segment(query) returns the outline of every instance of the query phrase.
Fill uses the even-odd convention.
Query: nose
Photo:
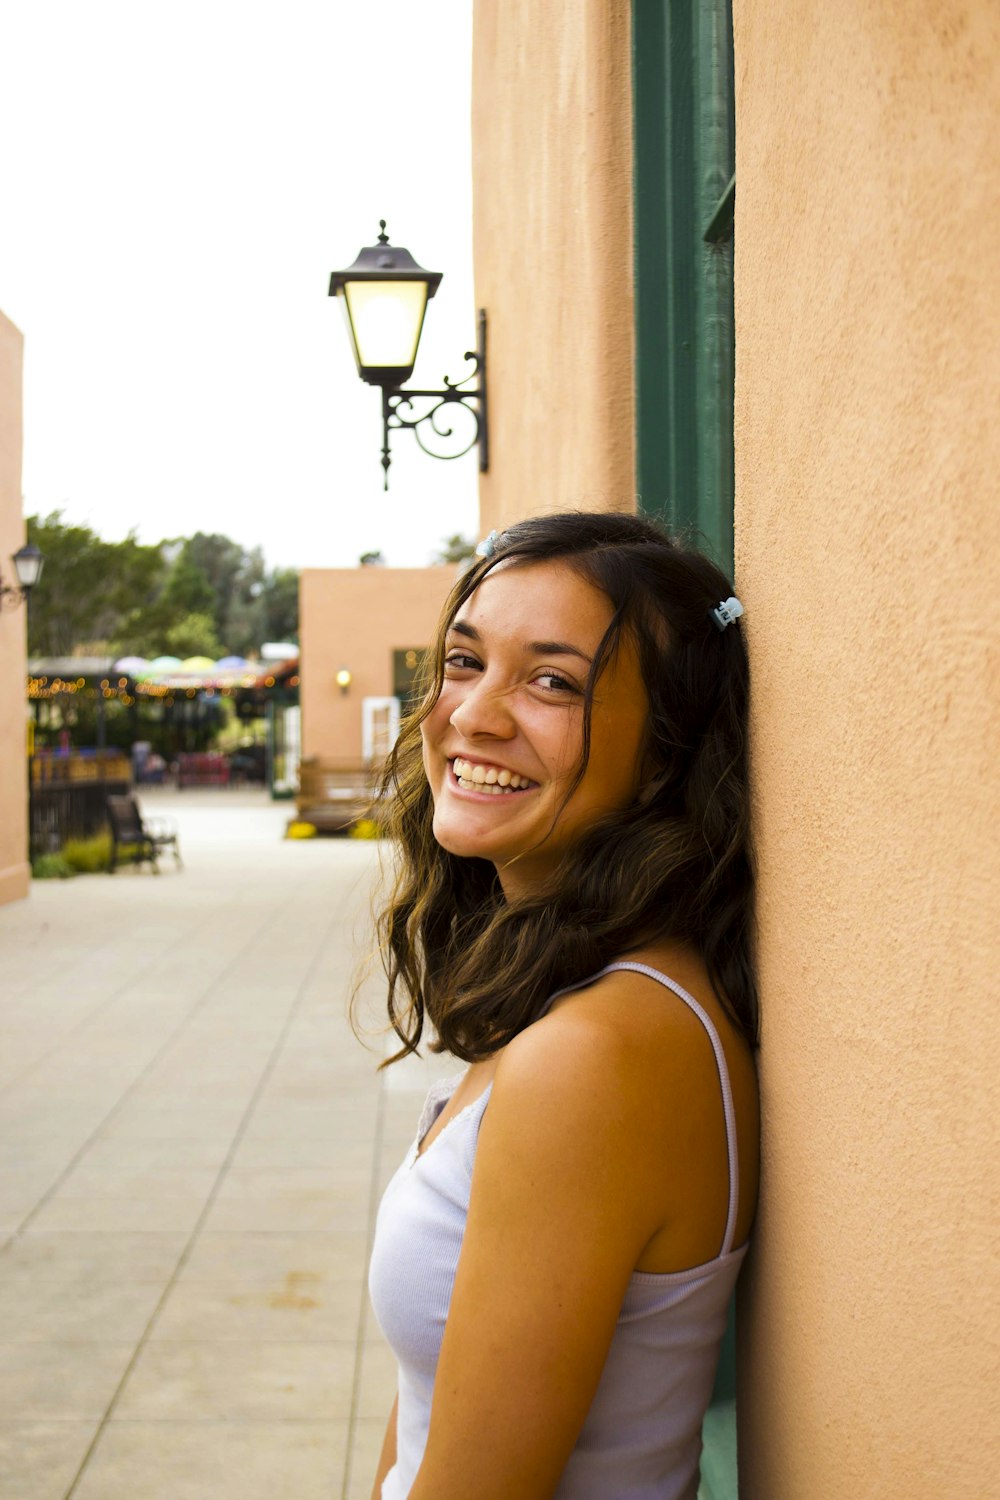
[[[450,724],[468,742],[485,737],[509,741],[516,733],[516,727],[508,698],[507,690],[489,682],[485,673],[468,685],[465,695],[450,715]]]

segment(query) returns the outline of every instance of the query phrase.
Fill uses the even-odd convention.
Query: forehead
[[[512,559],[498,564],[459,609],[455,619],[472,625],[481,633],[520,635],[534,639],[565,641],[595,649],[615,613],[607,596],[567,563],[559,560],[535,562]]]

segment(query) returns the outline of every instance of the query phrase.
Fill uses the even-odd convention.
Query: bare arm
[[[391,1409],[378,1465],[373,1485],[371,1500],[381,1500],[381,1489],[384,1480],[396,1461],[397,1439],[397,1417],[398,1395]]]

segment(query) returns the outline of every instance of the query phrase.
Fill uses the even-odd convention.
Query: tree
[[[204,613],[216,620],[217,598],[216,591],[203,569],[191,560],[185,546],[170,570],[162,596],[163,601],[171,612]]]
[[[454,534],[446,538],[438,550],[433,556],[432,561],[439,564],[457,564],[475,556],[476,542],[459,534]]]
[[[83,644],[104,644],[112,640],[127,612],[150,605],[160,593],[168,569],[159,548],[140,544],[132,532],[122,543],[106,543],[87,526],[64,524],[60,510],[43,517],[27,517],[28,539],[40,548],[46,559],[42,581],[32,594],[29,622],[29,656],[66,656]]]
[[[298,639],[298,571],[289,568],[268,571],[261,548],[247,550],[224,535],[197,532],[191,538],[174,538],[149,547],[138,542],[132,533],[122,543],[106,543],[88,527],[67,525],[58,511],[47,517],[28,517],[28,535],[46,556],[45,573],[31,600],[29,653],[36,656],[68,655],[87,645],[95,654],[155,656],[166,653],[184,655],[255,654],[264,640]]]
[[[203,612],[193,612],[183,617],[167,628],[163,639],[167,653],[184,658],[195,656],[205,656],[215,660],[224,654],[215,630],[214,622],[210,614]]]
[[[211,614],[216,635],[228,654],[246,655],[255,653],[264,640],[297,636],[297,606],[298,573],[291,569],[269,573],[260,547],[248,550],[224,535],[197,532],[182,543],[167,592],[185,603],[190,612]],[[278,615],[286,629],[276,635],[273,616]],[[195,578],[201,580],[202,596],[196,598],[193,592]],[[290,596],[294,594],[294,607],[289,607]]]
[[[299,641],[299,572],[293,568],[275,569],[270,575],[260,596],[265,618],[265,629],[262,639],[274,641]]]

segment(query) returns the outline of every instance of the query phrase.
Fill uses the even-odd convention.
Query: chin
[[[447,817],[435,816],[432,828],[435,840],[446,851],[459,858],[478,858],[493,862],[500,857],[490,845],[490,841],[477,836],[467,828],[457,826],[455,821]]]

